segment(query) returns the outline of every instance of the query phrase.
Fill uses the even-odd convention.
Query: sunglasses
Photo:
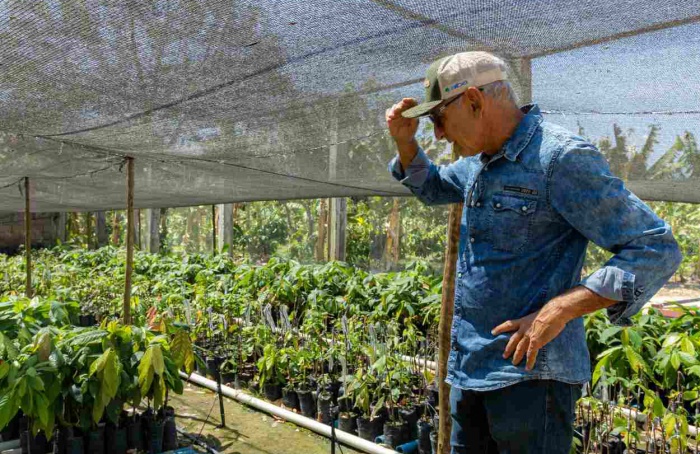
[[[455,101],[461,97],[463,93],[462,93],[454,97],[438,108],[435,111],[428,114],[428,117],[436,127],[443,127],[442,118],[446,109],[451,103]],[[483,92],[483,88],[478,86],[478,90]]]
[[[428,117],[436,127],[443,127],[442,121],[442,117],[447,107],[453,102],[461,97],[461,94],[454,97],[438,108],[435,111],[428,114]]]

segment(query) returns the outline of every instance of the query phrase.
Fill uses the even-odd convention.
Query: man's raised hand
[[[405,98],[387,110],[385,115],[390,134],[399,146],[411,143],[414,139],[418,126],[419,122],[417,118],[406,118],[401,115],[402,112],[419,104],[415,99],[409,98]]]

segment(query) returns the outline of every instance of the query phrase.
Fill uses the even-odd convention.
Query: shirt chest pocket
[[[500,194],[494,194],[491,202],[489,222],[489,236],[494,249],[510,252],[520,252],[525,250],[530,240],[530,236],[537,206],[537,200],[520,196]]]

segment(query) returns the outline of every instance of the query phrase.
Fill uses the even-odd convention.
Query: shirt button
[[[524,212],[528,210],[528,207],[526,206],[522,206],[522,211]]]
[[[480,201],[479,203],[478,201],[476,204],[476,207],[480,207],[481,205]]]
[[[501,203],[497,203],[496,206],[496,208],[501,208],[502,204],[501,206]]]
[[[475,242],[475,238],[473,237],[471,237],[470,240],[471,243],[474,243]]]

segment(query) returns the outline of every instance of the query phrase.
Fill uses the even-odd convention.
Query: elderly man
[[[605,159],[592,143],[544,120],[536,104],[518,107],[503,61],[485,52],[466,52],[439,59],[428,68],[425,83],[426,100],[422,105],[407,97],[386,112],[388,126],[399,152],[389,166],[391,173],[426,204],[463,203],[454,314],[447,381],[452,386],[450,398],[453,424],[452,453],[567,454],[572,443],[575,401],[581,396],[581,385],[590,379],[590,360],[586,345],[582,315],[604,308],[613,323],[625,324],[675,272],[682,258],[669,226],[611,174]],[[462,158],[448,166],[436,166],[418,146],[415,136],[421,115],[432,119],[436,138],[451,142]],[[602,268],[581,280],[580,274],[589,240],[615,254]]]

